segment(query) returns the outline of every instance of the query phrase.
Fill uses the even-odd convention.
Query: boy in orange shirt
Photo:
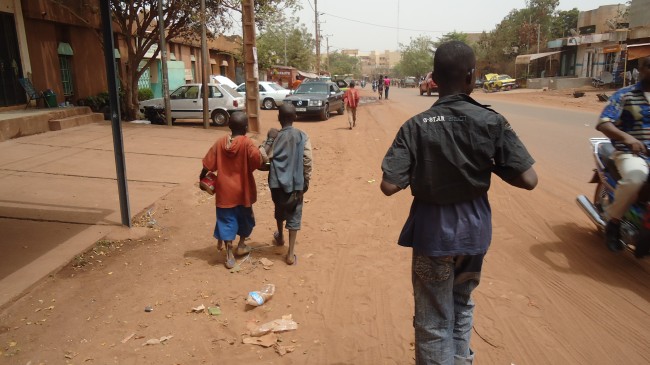
[[[253,171],[260,168],[262,163],[262,155],[254,141],[246,136],[248,125],[247,115],[242,112],[236,112],[231,115],[229,126],[232,134],[218,139],[203,158],[203,168],[200,178],[204,177],[210,170],[217,174],[215,185],[215,199],[217,218],[213,236],[220,241],[225,241],[227,251],[225,265],[229,269],[234,267],[236,263],[233,253],[232,243],[238,234],[240,238],[236,251],[236,255],[244,255],[252,250],[244,242],[245,238],[251,235],[255,222],[252,206],[256,201],[257,196]]]
[[[358,90],[355,89],[355,82],[351,81],[349,85],[349,89],[345,92],[343,97],[346,108],[348,112],[348,117],[349,127],[350,131],[356,124],[356,112],[359,101],[359,95]]]

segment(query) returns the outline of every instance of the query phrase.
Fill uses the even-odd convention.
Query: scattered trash
[[[369,183],[373,183],[377,180],[374,179],[371,179],[371,180],[366,181]]]
[[[222,314],[221,310],[219,306],[216,306],[212,307],[208,307],[208,313],[213,316],[220,315]]]
[[[574,91],[573,94],[574,98],[579,98],[584,96],[585,94],[584,92],[578,91]]]
[[[296,346],[286,346],[280,345],[276,343],[273,347],[274,347],[276,352],[280,355],[283,356],[294,351],[295,351]]]
[[[122,340],[121,341],[122,345],[123,344],[127,342],[136,335],[134,334],[136,333],[133,333],[131,334]]]
[[[240,263],[236,263],[236,265],[228,271],[231,273],[235,273],[240,271],[241,270],[241,266]]]
[[[158,339],[150,339],[143,344],[142,346],[153,345],[162,344],[172,338],[174,337],[171,335],[167,336],[164,336]]]
[[[274,264],[273,261],[270,260],[266,258],[262,258],[257,261],[265,267],[265,268],[273,265]]]
[[[273,333],[266,334],[268,335],[257,337],[245,337],[242,339],[242,343],[247,344],[252,344],[261,346],[267,348],[272,346],[276,344],[278,340],[278,336]]]
[[[281,332],[295,330],[298,328],[298,324],[292,320],[292,315],[284,315],[281,319],[277,319],[272,321],[256,327],[250,328],[250,335],[253,337],[259,337],[269,333]]]
[[[192,312],[197,313],[201,313],[207,308],[202,304],[196,307],[192,308]]]
[[[601,94],[597,94],[597,97],[600,102],[604,102],[608,101],[609,97],[606,94],[602,93]]]
[[[274,295],[275,291],[275,284],[265,284],[261,290],[257,291],[249,292],[246,301],[246,303],[252,306],[260,306],[266,302]]]
[[[78,353],[71,351],[69,351],[65,353],[64,357],[68,359],[72,359],[78,355]]]
[[[144,310],[146,312],[151,312],[153,311],[153,307],[149,306],[146,306]]]

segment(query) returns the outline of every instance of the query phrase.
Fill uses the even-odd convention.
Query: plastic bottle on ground
[[[266,302],[274,295],[275,291],[275,284],[265,284],[261,290],[249,292],[247,298],[246,303],[252,306],[260,306]]]

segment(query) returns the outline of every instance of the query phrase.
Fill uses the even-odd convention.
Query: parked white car
[[[279,106],[283,104],[284,100],[291,92],[291,90],[285,88],[274,82],[259,81],[259,95],[260,105],[262,109],[272,109]],[[245,83],[241,83],[236,89],[240,94],[245,95],[246,91],[246,87]]]
[[[218,126],[227,125],[232,111],[245,111],[245,98],[234,89],[224,84],[209,84],[209,113],[212,123]],[[179,87],[170,94],[170,100],[172,120],[179,119],[203,119],[202,84],[187,84]],[[140,111],[153,123],[162,123],[160,113],[164,111],[164,105],[163,98],[158,98],[140,102],[139,107]]]

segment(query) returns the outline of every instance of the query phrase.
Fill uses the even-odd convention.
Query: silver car
[[[290,90],[285,88],[274,82],[260,81],[259,84],[259,95],[260,105],[262,109],[272,109],[279,106],[283,104],[284,100],[291,92]],[[246,91],[246,87],[245,83],[241,83],[236,89],[240,94],[245,95]]]
[[[234,89],[224,84],[209,84],[209,113],[212,123],[219,126],[228,124],[231,112],[245,110],[245,98]],[[187,84],[179,87],[170,94],[170,103],[172,120],[179,119],[203,119],[202,84]],[[145,116],[150,115],[156,116],[159,111],[164,111],[164,104],[162,98],[157,98],[140,102],[139,109]]]

